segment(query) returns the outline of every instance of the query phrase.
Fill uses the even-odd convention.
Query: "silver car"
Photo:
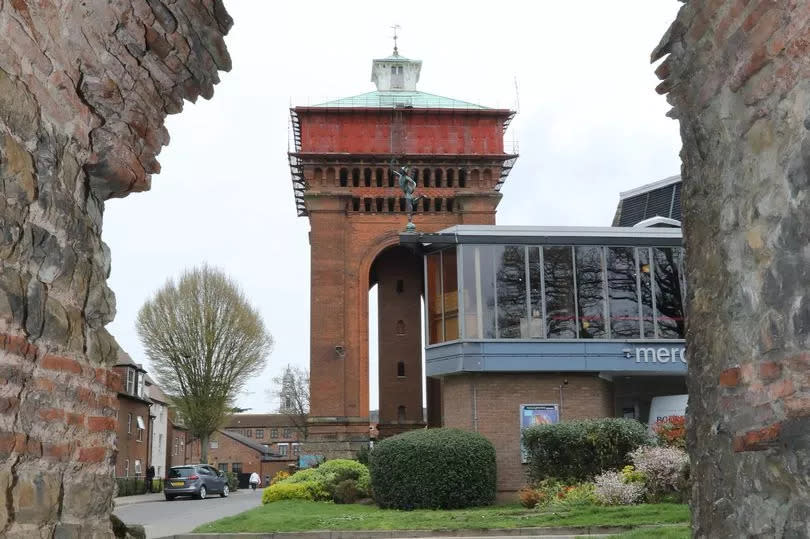
[[[227,497],[229,494],[228,477],[223,473],[206,464],[177,466],[170,468],[164,487],[164,493],[166,500],[172,500],[177,496],[189,496],[200,499],[205,499],[208,494],[218,493],[222,497]]]

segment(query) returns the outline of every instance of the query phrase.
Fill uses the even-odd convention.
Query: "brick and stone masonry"
[[[687,256],[689,385],[688,441],[695,487],[691,501],[694,537],[810,537],[810,251],[810,3],[803,0],[715,0],[686,2],[651,58],[666,58],[655,71],[662,80],[658,89],[674,107],[670,115],[679,120],[682,139],[683,221]]]
[[[0,276],[0,499],[0,537],[111,538],[110,516],[114,487],[116,394],[122,381],[110,368],[116,359],[117,345],[104,327],[114,317],[115,299],[105,282],[110,270],[110,252],[101,239],[104,200],[149,188],[151,174],[160,171],[156,156],[169,139],[163,124],[166,114],[181,112],[184,99],[211,98],[219,69],[231,68],[223,37],[233,23],[219,0],[35,1],[0,1]]]

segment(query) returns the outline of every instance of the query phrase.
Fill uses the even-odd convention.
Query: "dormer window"
[[[128,367],[126,377],[126,387],[125,389],[128,394],[139,397],[143,397],[144,393],[144,374],[135,368]]]

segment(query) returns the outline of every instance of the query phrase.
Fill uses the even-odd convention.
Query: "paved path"
[[[150,494],[138,496],[129,496],[116,499],[116,507],[114,512],[124,523],[143,525],[148,539],[152,539],[177,534],[187,533],[202,524],[228,516],[240,513],[261,504],[261,491],[240,490],[225,498],[213,495],[204,500],[196,500],[185,498],[178,498],[173,501],[166,501],[161,494]],[[138,501],[125,499],[137,497]]]

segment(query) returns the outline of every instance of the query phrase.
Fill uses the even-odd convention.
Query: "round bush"
[[[491,504],[494,500],[496,489],[496,459],[494,446],[482,435],[454,429],[441,428],[414,431],[392,437],[379,442],[370,454],[369,465],[373,494],[376,502],[381,508],[412,509],[451,509]]]
[[[262,494],[262,503],[266,504],[282,500],[291,499],[295,499],[315,501],[329,499],[328,495],[318,483],[313,481],[307,481],[295,483],[286,483],[282,481],[265,488]]]

